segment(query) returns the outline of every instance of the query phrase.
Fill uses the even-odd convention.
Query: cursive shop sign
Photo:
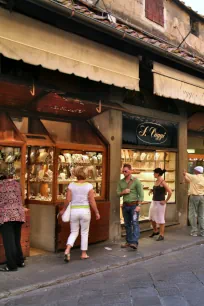
[[[177,135],[178,125],[173,123],[162,121],[151,120],[150,118],[138,116],[132,116],[128,114],[123,114],[123,144],[143,145],[148,146],[152,146],[172,148],[177,148]]]
[[[163,126],[159,124],[150,122],[146,122],[138,125],[136,131],[136,135],[138,139],[139,140],[144,143],[151,145],[165,144],[167,142],[168,138],[168,134],[167,129]]]

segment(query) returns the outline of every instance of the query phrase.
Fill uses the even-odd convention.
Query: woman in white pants
[[[71,207],[70,226],[71,232],[69,237],[68,237],[66,250],[65,251],[64,261],[69,263],[70,259],[70,251],[74,244],[79,234],[79,230],[81,227],[81,259],[87,259],[90,257],[87,255],[88,243],[89,229],[91,217],[90,205],[91,206],[96,215],[96,220],[100,220],[100,215],[98,211],[94,196],[94,192],[92,184],[85,181],[86,175],[82,167],[75,172],[75,176],[77,177],[77,181],[69,184],[64,208],[59,214],[63,214],[69,204]]]

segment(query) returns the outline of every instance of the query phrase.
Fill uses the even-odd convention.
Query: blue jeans
[[[135,211],[136,205],[132,205],[134,206],[123,206],[123,210],[122,208],[124,220],[126,231],[126,239],[127,243],[134,244],[138,244],[138,241],[140,236],[139,219],[139,214],[137,211],[137,220],[135,221],[133,221],[134,209]]]

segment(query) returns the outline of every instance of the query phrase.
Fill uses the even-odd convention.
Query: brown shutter
[[[145,0],[145,6],[146,18],[147,18],[152,21],[162,26],[164,26],[164,9],[163,0]]]
[[[153,21],[153,10],[154,12],[153,6],[154,4],[152,3],[156,1],[152,0],[145,0],[145,6],[146,18],[147,18]]]

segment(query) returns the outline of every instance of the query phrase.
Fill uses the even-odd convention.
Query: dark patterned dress
[[[20,222],[25,222],[25,212],[22,203],[21,188],[20,183],[14,180],[10,179],[8,179],[0,181],[0,225],[1,225],[7,222],[17,221]]]

